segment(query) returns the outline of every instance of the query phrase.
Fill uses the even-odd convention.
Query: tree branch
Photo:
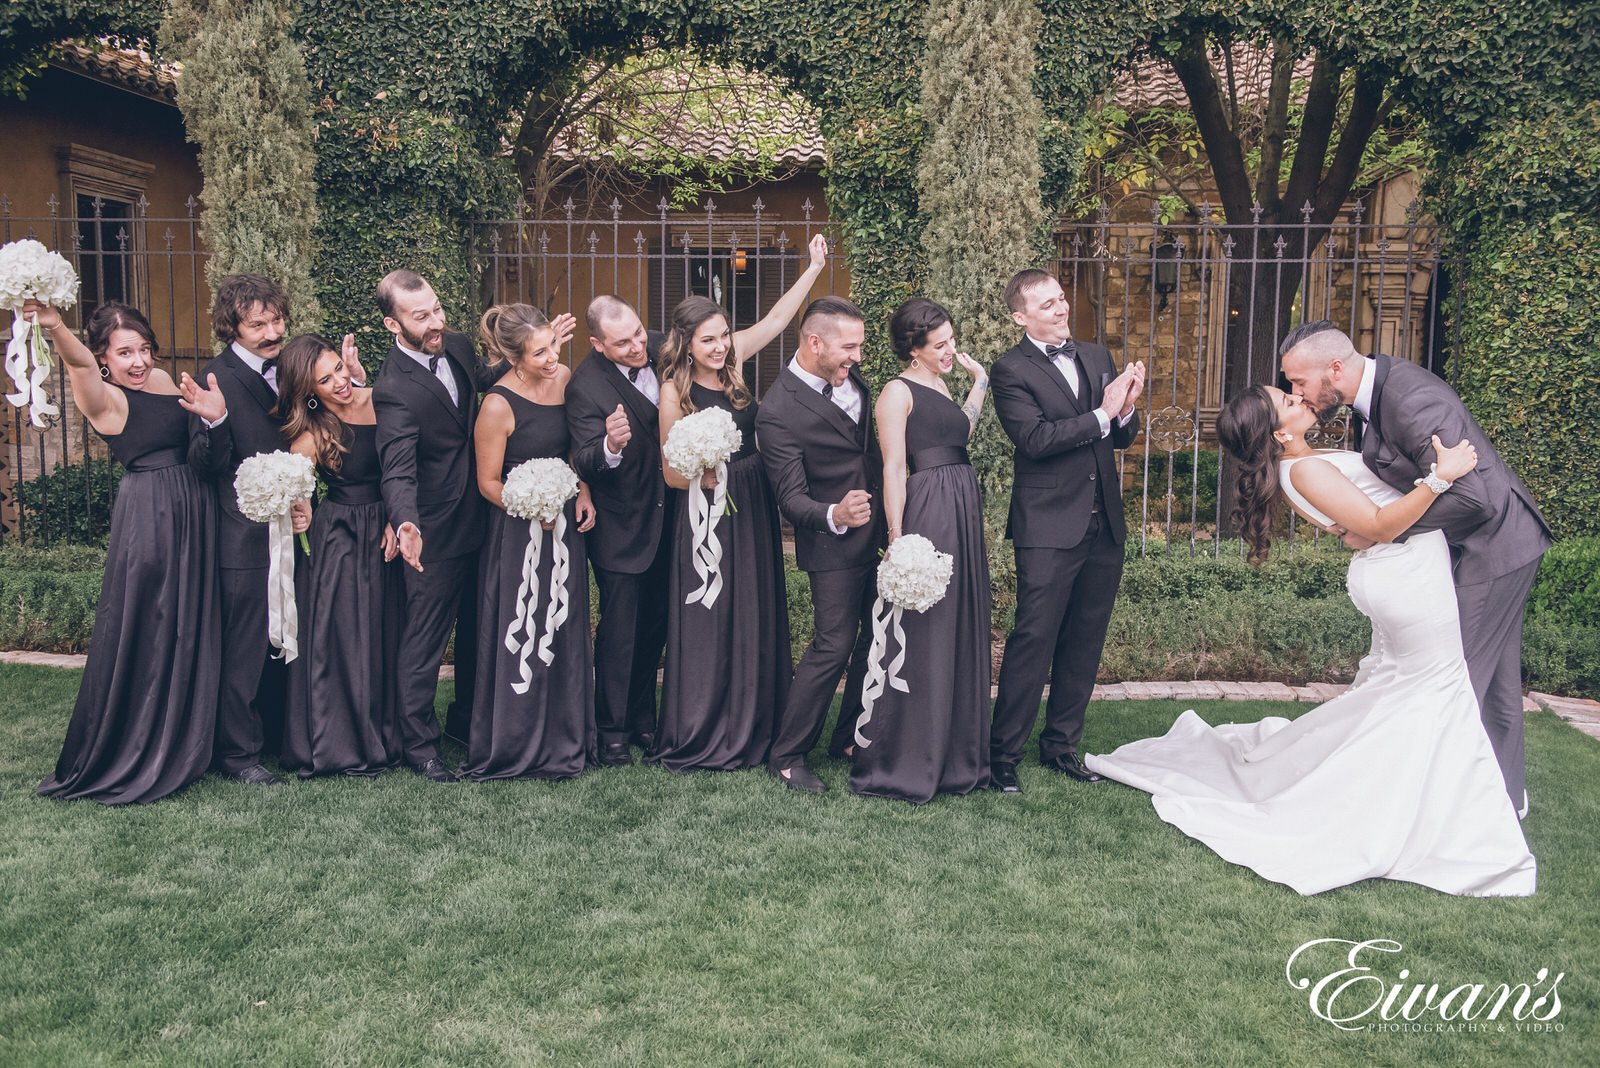
[[[1295,58],[1288,43],[1280,38],[1275,40],[1271,64],[1271,77],[1263,122],[1262,152],[1256,177],[1256,197],[1268,218],[1278,218],[1283,204],[1280,194],[1280,171],[1288,130],[1288,114]]]
[[[1206,54],[1204,33],[1193,34],[1169,61],[1188,95],[1196,122],[1216,179],[1225,216],[1230,223],[1243,223],[1250,217],[1251,182],[1243,160],[1241,141],[1227,120],[1216,75]]]
[[[1295,151],[1295,156],[1285,194],[1285,200],[1292,214],[1316,196],[1336,118],[1341,73],[1320,49],[1314,59],[1313,68]]]
[[[1356,70],[1351,108],[1331,164],[1319,187],[1315,198],[1313,220],[1325,223],[1335,217],[1352,188],[1367,144],[1380,117],[1387,78],[1361,69]]]

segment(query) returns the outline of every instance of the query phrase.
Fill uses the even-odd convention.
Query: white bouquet
[[[888,685],[908,694],[909,687],[900,673],[906,655],[905,638],[901,621],[904,609],[923,613],[944,599],[953,573],[953,555],[939,551],[929,539],[922,535],[910,534],[896,538],[879,565],[877,580],[879,595],[872,610],[873,636],[862,693],[862,710],[858,718],[855,733],[856,744],[864,748],[872,745],[861,729],[870,721],[874,704]],[[891,630],[898,650],[893,661],[885,665]]]
[[[670,466],[689,481],[689,514],[692,537],[692,559],[702,585],[686,597],[686,604],[701,603],[708,609],[712,607],[722,587],[720,564],[722,551],[714,532],[720,517],[733,505],[727,494],[727,460],[742,447],[743,438],[730,413],[714,406],[685,416],[674,424],[662,449],[663,457]],[[715,470],[716,484],[709,499],[696,483],[707,469]]]
[[[30,420],[35,427],[47,426],[47,417],[59,414],[59,409],[51,403],[43,387],[53,369],[45,333],[21,316],[24,301],[32,299],[59,310],[72,307],[77,302],[78,278],[68,261],[36,240],[23,239],[0,246],[0,306],[13,312],[12,336],[6,350],[4,366],[16,390],[5,397],[13,406],[30,406]]]
[[[281,651],[286,662],[297,658],[297,613],[294,590],[293,534],[290,508],[295,501],[309,499],[315,490],[316,480],[314,467],[310,458],[285,451],[256,454],[242,461],[237,470],[234,486],[240,512],[253,521],[268,523],[269,572],[268,581],[269,641]]]
[[[570,557],[565,547],[565,503],[579,492],[579,478],[569,465],[559,458],[539,457],[522,462],[507,475],[502,485],[502,504],[509,517],[528,520],[530,535],[523,561],[521,580],[516,596],[516,615],[502,640],[507,650],[519,656],[520,680],[511,684],[515,694],[527,693],[532,681],[527,658],[538,641],[538,655],[547,666],[554,662],[553,637],[570,613],[566,585],[570,570]],[[537,641],[536,625],[539,583],[537,574],[544,534],[542,523],[553,522],[550,600],[546,610],[544,639]]]

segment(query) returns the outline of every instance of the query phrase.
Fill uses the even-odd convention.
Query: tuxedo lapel
[[[861,448],[866,453],[873,439],[873,407],[871,397],[858,367],[852,367],[849,374],[861,397],[861,416],[856,431],[859,435]]]
[[[220,361],[258,404],[264,412],[270,413],[277,403],[276,395],[266,381],[263,375],[246,365],[238,356],[230,345],[221,355]]]
[[[1362,432],[1360,446],[1360,453],[1368,467],[1373,467],[1382,443],[1380,420],[1380,407],[1383,391],[1389,371],[1389,358],[1383,355],[1378,355],[1375,360],[1373,389],[1369,406],[1369,417]]]
[[[1082,412],[1090,410],[1085,405],[1084,396],[1090,385],[1085,381],[1086,373],[1080,360],[1077,365],[1080,379],[1079,392],[1075,395],[1063,376],[1053,363],[1050,358],[1041,352],[1030,341],[1025,343],[1026,350],[1032,359],[1030,365],[1036,368],[1036,373],[1044,376],[1059,389],[1075,412]]]
[[[393,347],[386,363],[412,379],[423,391],[431,396],[459,423],[465,424],[466,414],[462,407],[452,401],[447,390],[441,381],[422,364],[395,346]],[[458,371],[454,360],[450,359],[453,374]],[[461,386],[462,376],[457,374],[458,390]]]
[[[857,437],[857,426],[837,405],[801,380],[789,368],[784,368],[779,378],[786,388],[795,395],[801,404],[846,437],[853,444],[859,444]]]

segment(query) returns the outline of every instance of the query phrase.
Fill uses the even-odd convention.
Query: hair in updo
[[[537,331],[550,327],[550,322],[543,312],[528,304],[512,303],[492,306],[481,318],[479,337],[493,364],[504,361],[514,365],[520,363],[529,340]]]
[[[139,310],[123,303],[108,302],[98,306],[90,316],[84,328],[86,343],[92,354],[98,359],[103,359],[109,347],[112,333],[120,329],[132,330],[150,345],[152,357],[159,353],[159,346],[149,322]]]
[[[912,351],[926,343],[929,334],[952,320],[950,313],[943,306],[928,298],[914,297],[904,302],[895,312],[890,322],[890,342],[893,350],[902,363],[909,363],[913,358]]]
[[[726,319],[726,312],[721,305],[704,296],[689,296],[674,307],[669,318],[669,328],[660,349],[659,373],[661,380],[672,382],[678,393],[680,408],[683,414],[691,414],[698,409],[692,399],[693,361],[690,349],[693,337],[704,324],[712,318],[720,316]],[[730,337],[730,351],[718,373],[719,385],[734,409],[743,410],[754,400],[753,395],[746,384]]]
[[[1278,472],[1284,448],[1274,435],[1279,423],[1271,396],[1264,385],[1256,384],[1230,400],[1217,419],[1217,435],[1222,446],[1239,461],[1237,503],[1231,515],[1248,549],[1247,560],[1257,566],[1266,560],[1270,544],[1271,508],[1280,491]]]

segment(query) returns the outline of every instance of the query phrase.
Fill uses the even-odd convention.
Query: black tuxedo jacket
[[[278,418],[272,413],[278,399],[262,375],[245,364],[229,345],[202,369],[196,381],[205,386],[208,376],[214,374],[227,404],[227,417],[214,428],[207,428],[199,416],[190,415],[189,464],[201,475],[215,483],[220,504],[219,547],[220,566],[226,569],[268,568],[268,524],[249,520],[239,510],[234,481],[239,466],[245,459],[258,454],[287,449]]]
[[[1376,354],[1370,418],[1360,446],[1364,464],[1390,486],[1407,493],[1437,458],[1430,439],[1436,433],[1447,447],[1467,438],[1479,454],[1478,468],[1454,482],[1450,490],[1439,497],[1407,534],[1442,529],[1452,549],[1456,584],[1465,586],[1503,576],[1536,560],[1551,543],[1550,530],[1528,489],[1501,459],[1483,431],[1448,384],[1428,370],[1406,360]]]
[[[588,555],[597,567],[627,575],[646,572],[658,553],[664,523],[670,523],[675,497],[664,481],[661,464],[658,409],[625,377],[625,372],[593,348],[576,367],[566,389],[565,403],[575,471],[589,486],[598,515],[586,541]],[[604,454],[605,421],[620,403],[626,412],[631,437],[616,468],[607,467]],[[649,330],[647,345],[649,367],[656,369],[662,334]]]
[[[797,563],[805,572],[838,570],[875,564],[886,537],[881,490],[883,463],[873,423],[872,399],[858,370],[852,367],[849,378],[863,398],[860,425],[855,424],[833,402],[806,384],[786,366],[763,398],[756,421],[758,444],[780,510],[794,527]],[[827,510],[853,489],[864,489],[872,494],[872,521],[835,536],[827,523]]]
[[[472,430],[477,416],[479,391],[492,385],[508,367],[483,367],[464,334],[445,332],[445,351],[461,403],[453,403],[446,388],[427,367],[392,345],[373,388],[381,471],[381,488],[390,524],[396,528],[407,521],[416,524],[423,538],[423,562],[449,559],[478,551],[482,541],[486,505],[477,487]]]
[[[1118,372],[1109,351],[1099,344],[1075,342],[1086,379],[1075,398],[1061,373],[1034,344],[1025,338],[992,365],[991,390],[998,418],[1015,445],[1013,482],[1007,534],[1017,548],[1073,548],[1083,540],[1096,497],[1097,483],[1101,488],[1106,522],[1116,543],[1124,542],[1126,531],[1114,450],[1128,447],[1139,432],[1138,413],[1123,427],[1113,417],[1110,435],[1102,437],[1095,409],[1102,401],[1105,387]]]

